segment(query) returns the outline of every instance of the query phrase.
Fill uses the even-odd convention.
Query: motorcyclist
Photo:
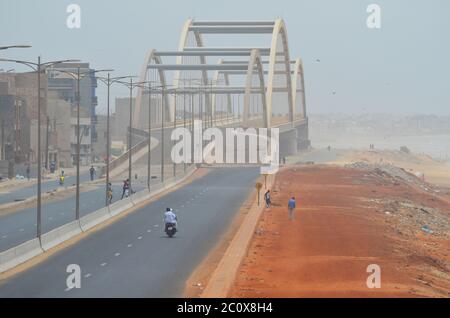
[[[166,213],[165,211],[164,215],[165,231],[169,225],[174,225],[176,228],[177,224],[177,217],[171,208],[166,208]]]

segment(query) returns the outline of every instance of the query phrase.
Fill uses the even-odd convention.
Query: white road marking
[[[151,229],[148,229],[147,232],[150,233],[151,231]]]
[[[7,238],[7,235],[5,235],[1,237],[4,239]]]
[[[157,224],[155,224],[154,227],[159,227],[159,225]]]
[[[120,257],[120,253],[115,253],[114,256],[118,257],[119,255]]]
[[[18,230],[20,231],[18,232],[23,232],[25,230],[22,228]]]
[[[132,247],[132,244],[128,244],[127,246],[128,248]]]
[[[108,263],[103,263],[99,265],[103,267],[106,266],[107,264]]]
[[[136,239],[141,240],[142,238],[142,236],[140,236]]]
[[[86,278],[87,278],[93,275],[89,274],[91,273],[87,273],[87,274],[83,276]]]

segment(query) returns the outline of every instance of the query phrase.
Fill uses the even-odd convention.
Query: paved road
[[[225,232],[233,217],[252,189],[259,172],[259,168],[225,168],[213,170],[203,177],[118,220],[108,227],[93,233],[76,244],[59,252],[40,264],[0,284],[0,298],[7,297],[176,297],[181,295],[185,282],[194,269],[215,245],[221,235]],[[173,207],[179,218],[179,232],[175,238],[167,238],[162,231],[162,212],[166,206]],[[78,264],[81,268],[81,288],[67,290],[66,281],[68,274],[65,270],[69,264]]]
[[[12,202],[19,200],[23,200],[27,198],[32,197],[37,195],[37,184],[33,183],[32,185],[27,186],[14,190],[10,192],[2,192],[6,190],[2,190],[0,194],[0,205]],[[46,180],[41,183],[41,189],[42,193],[50,192],[60,187],[58,180]],[[68,176],[65,180],[65,185],[71,185],[76,183],[76,176]],[[86,182],[90,180],[89,173],[80,174],[80,183]]]
[[[36,235],[36,207],[32,206],[0,217],[0,252],[20,244],[35,237]],[[51,230],[75,219],[75,194],[73,191],[70,195],[59,200],[42,204],[42,229],[43,233],[47,232]],[[97,185],[91,185],[91,190],[80,193],[80,217],[105,206],[105,187],[101,184]],[[140,159],[133,163],[133,169],[132,190],[139,191],[146,187],[147,177],[147,169],[141,169],[147,166],[147,154]],[[0,195],[0,204],[5,203],[1,201],[14,201],[15,196],[22,197],[27,197],[36,195],[36,184],[7,194]],[[157,178],[151,180],[153,185],[160,181],[161,148],[159,144],[152,152],[152,175]],[[166,160],[165,175],[167,179],[174,175],[170,159],[170,153],[171,147],[167,146],[165,149],[165,162]],[[113,202],[121,198],[122,191],[122,182],[117,182],[113,184]],[[49,181],[42,184],[43,191],[48,191],[59,186],[56,181]],[[66,177],[65,185],[72,185],[75,181],[76,177]],[[81,182],[89,181],[89,173],[85,173],[80,177]],[[167,129],[168,133],[165,136],[166,144],[170,146],[170,129]],[[178,175],[183,174],[183,169],[182,165],[178,165],[176,171]],[[152,137],[160,139],[160,131],[152,133]],[[138,174],[138,179],[133,179],[136,171]]]
[[[0,217],[0,251],[3,251],[36,237],[36,207],[33,206],[2,217]],[[73,221],[75,218],[75,194],[73,193],[65,199],[47,203],[42,205],[42,229],[43,233],[47,232],[66,223]],[[102,185],[96,185],[92,190],[80,193],[80,217],[99,209],[105,206],[105,187]],[[120,198],[122,191],[121,183],[117,183],[113,185],[114,198],[113,202]],[[146,183],[142,181],[133,185],[136,191],[143,189]]]

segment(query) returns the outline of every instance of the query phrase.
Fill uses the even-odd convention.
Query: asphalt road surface
[[[4,216],[0,217],[0,252],[6,250],[36,237],[36,208],[34,204],[32,207],[20,210]],[[55,228],[72,221],[75,220],[75,194],[73,191],[69,196],[64,199],[42,204],[42,233],[45,233]],[[105,185],[95,185],[92,190],[80,193],[80,215],[81,217],[97,210],[105,206]],[[122,191],[122,186],[119,182],[113,185],[113,202],[121,198]],[[141,182],[134,185],[134,190],[138,191],[146,186]]]
[[[14,202],[18,200],[23,200],[27,198],[32,197],[37,195],[37,184],[33,182],[33,184],[19,188],[10,192],[4,192],[0,193],[0,205],[3,204]],[[41,183],[41,189],[42,193],[49,192],[61,187],[58,180],[57,179],[53,180],[46,180]],[[76,176],[67,176],[65,179],[65,185],[71,185],[76,183]],[[80,174],[80,183],[86,182],[90,180],[89,173]]]
[[[36,208],[35,204],[31,207],[22,209],[0,217],[0,252],[6,250],[36,237]],[[75,193],[73,192],[61,199],[56,197],[56,200],[42,204],[42,233],[45,233],[55,228],[72,221],[75,220]],[[102,183],[95,185],[91,185],[91,190],[80,192],[80,215],[81,217],[97,210],[105,206],[105,187]],[[132,190],[139,191],[145,188],[147,183],[147,155],[144,156],[138,160],[134,161],[132,169]],[[9,202],[14,201],[14,198],[26,198],[36,195],[37,188],[36,184],[13,192],[0,195],[0,205]],[[161,153],[161,146],[159,143],[152,151],[151,157],[152,167],[152,175],[157,178],[151,180],[152,184],[160,183],[161,179],[160,171]],[[170,134],[171,128],[166,128],[165,141],[166,139],[165,156],[165,175],[166,179],[173,176],[173,168],[170,154],[171,150]],[[112,184],[113,188],[113,203],[121,198],[122,190],[122,183],[120,181]],[[57,181],[47,181],[42,184],[43,192],[59,187]],[[66,177],[65,185],[71,185],[76,181],[76,176]],[[81,183],[89,181],[89,172],[80,176]],[[184,170],[182,165],[177,165],[176,171],[177,175],[183,174]],[[160,139],[161,137],[160,131],[156,131],[151,133],[153,138]],[[135,172],[138,172],[138,180],[134,179]]]
[[[34,267],[0,283],[0,298],[11,297],[179,297],[190,274],[216,244],[249,194],[259,173],[259,168],[224,168],[214,169],[208,174],[177,190],[118,220],[109,226],[93,233],[72,246],[60,251]],[[168,238],[163,231],[162,214],[166,207],[172,207],[179,218],[179,231],[175,238]],[[66,280],[69,275],[66,271],[69,264],[78,264],[81,269],[81,288],[67,289]]]

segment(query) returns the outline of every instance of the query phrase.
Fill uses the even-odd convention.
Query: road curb
[[[236,276],[238,270],[243,260],[246,255],[256,228],[265,206],[262,201],[260,206],[257,205],[257,199],[255,198],[249,211],[225,252],[217,267],[212,274],[204,290],[200,296],[200,298],[226,298],[231,288]],[[267,188],[272,188],[276,175],[269,175],[267,178]],[[253,190],[251,195],[255,195]]]

